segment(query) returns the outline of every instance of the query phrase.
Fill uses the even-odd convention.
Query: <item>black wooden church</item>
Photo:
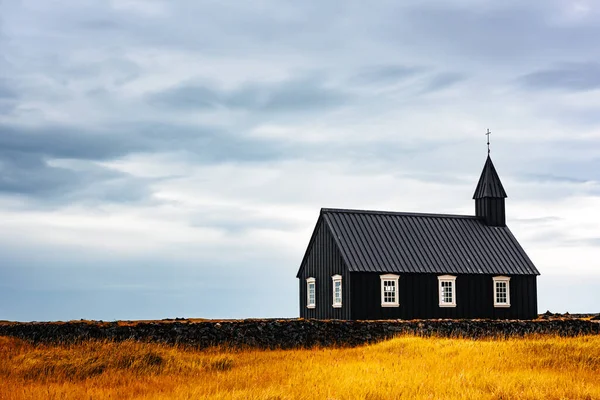
[[[491,159],[488,155],[473,197],[475,201],[475,216],[335,209],[322,209],[297,275],[300,281],[300,316],[304,318],[365,320],[370,319],[482,318],[529,319],[537,317],[537,295],[536,278],[539,273],[505,223],[505,192]]]

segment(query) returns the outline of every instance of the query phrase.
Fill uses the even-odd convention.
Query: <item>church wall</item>
[[[456,307],[439,307],[438,274],[400,274],[398,286],[399,290],[399,307],[381,307],[380,273],[351,273],[352,309],[352,319],[401,319],[470,318],[527,319],[537,318],[537,297],[536,276],[512,275],[510,283],[511,306],[507,308],[494,308],[492,275],[457,275],[456,282]]]

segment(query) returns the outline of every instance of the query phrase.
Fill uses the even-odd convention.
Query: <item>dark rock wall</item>
[[[172,322],[140,322],[129,325],[113,322],[22,323],[0,323],[0,336],[11,336],[35,343],[74,343],[90,339],[116,341],[132,340],[185,345],[203,348],[213,346],[271,348],[298,348],[318,346],[354,346],[378,341],[402,334],[412,334],[422,336],[461,337],[473,339],[519,337],[536,334],[546,334],[564,336],[575,336],[600,333],[600,323],[577,319],[524,321],[472,320],[360,321],[290,319],[286,320],[242,320],[195,322],[183,320]]]

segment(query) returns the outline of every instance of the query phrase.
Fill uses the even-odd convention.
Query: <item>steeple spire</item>
[[[493,164],[491,158],[488,153],[487,158],[474,194],[472,199],[491,198],[506,198],[507,196],[499,177]]]

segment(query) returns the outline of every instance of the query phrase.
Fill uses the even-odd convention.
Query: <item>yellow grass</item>
[[[481,340],[426,338],[404,336],[386,342],[357,348],[264,351],[256,350],[197,350],[153,344],[92,342],[67,346],[33,346],[12,338],[0,337],[0,399],[200,399],[204,398],[227,399],[533,399],[600,399],[600,336],[588,336],[575,338],[539,337],[525,339]]]

